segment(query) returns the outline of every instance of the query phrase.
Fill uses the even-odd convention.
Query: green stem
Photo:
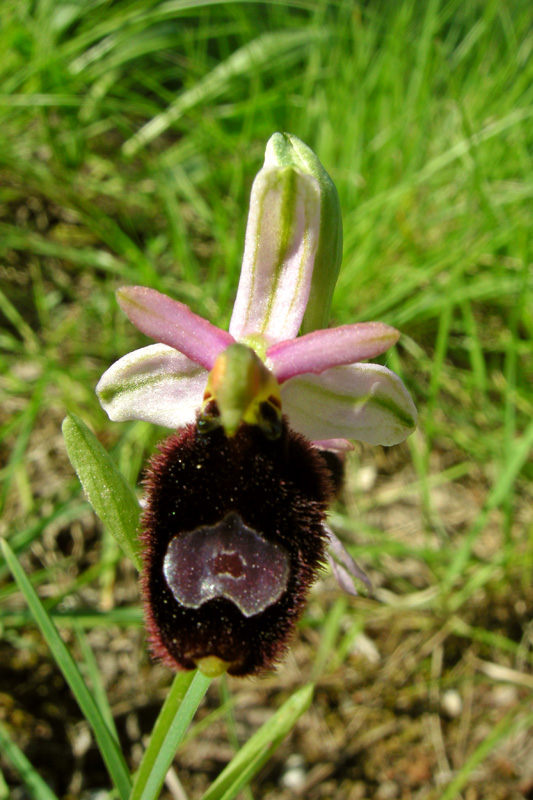
[[[193,717],[211,682],[210,678],[197,671],[196,673],[179,673],[174,680],[154,727],[146,750],[137,773],[129,800],[155,800],[158,796],[171,763]]]

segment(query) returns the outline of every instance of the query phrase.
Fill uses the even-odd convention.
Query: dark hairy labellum
[[[188,426],[162,443],[159,452],[151,461],[146,479],[147,499],[142,535],[144,564],[142,586],[149,639],[153,654],[173,669],[191,669],[211,663],[221,664],[233,675],[252,675],[274,666],[284,653],[311,586],[324,562],[327,536],[323,526],[326,508],[333,492],[329,469],[319,451],[301,436],[291,431],[284,420],[279,438],[269,440],[257,426],[242,424],[235,435],[227,438],[222,426],[203,432],[195,425]]]

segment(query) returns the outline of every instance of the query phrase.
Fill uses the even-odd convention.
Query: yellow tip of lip
[[[226,672],[230,665],[230,663],[224,661],[216,656],[212,655],[195,660],[195,662],[198,669],[207,677],[213,678],[218,677]]]

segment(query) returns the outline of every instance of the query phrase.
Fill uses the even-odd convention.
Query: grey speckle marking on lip
[[[163,572],[168,585],[177,601],[188,608],[198,608],[206,602],[217,597],[223,597],[233,602],[246,617],[260,613],[278,600],[286,589],[289,575],[289,557],[284,548],[267,540],[257,532],[246,525],[237,513],[231,512],[218,523],[212,526],[202,526],[172,539],[164,559]]]

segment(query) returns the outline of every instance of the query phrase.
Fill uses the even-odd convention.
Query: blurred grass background
[[[402,340],[386,363],[402,375],[420,411],[420,430],[396,449],[358,447],[348,461],[345,494],[331,516],[336,529],[374,580],[376,600],[343,598],[327,576],[316,589],[289,660],[277,674],[259,682],[230,682],[235,708],[235,741],[243,741],[285,694],[311,677],[317,680],[316,702],[273,761],[251,784],[255,798],[465,798],[533,798],[532,608],[533,278],[531,253],[533,120],[533,13],[529,0],[407,0],[252,2],[117,0],[2,0],[0,31],[0,378],[1,528],[75,652],[90,642],[132,765],[171,678],[145,655],[135,576],[91,514],[67,460],[59,428],[67,409],[86,419],[132,482],[138,482],[146,456],[165,432],[141,423],[109,423],[93,390],[101,373],[121,355],[148,342],[119,312],[113,291],[123,283],[148,285],[174,296],[222,327],[228,323],[239,274],[250,187],[272,132],[290,131],[312,147],[338,186],[344,218],[344,260],[333,305],[332,324],[378,319],[402,329]],[[61,797],[85,796],[108,783],[89,735],[18,595],[0,562],[0,713],[9,735]],[[196,798],[231,755],[214,693],[201,736],[176,756],[183,791]],[[0,797],[31,797],[6,757]]]

